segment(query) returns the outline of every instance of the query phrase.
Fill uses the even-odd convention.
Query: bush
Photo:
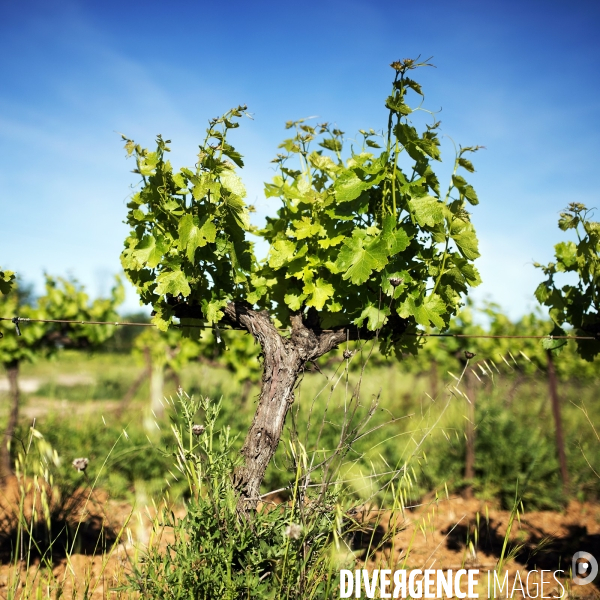
[[[331,598],[337,588],[340,568],[351,568],[357,555],[350,550],[358,539],[367,541],[362,560],[370,560],[395,532],[392,527],[388,536],[376,539],[370,535],[377,527],[366,527],[367,535],[356,535],[365,531],[364,519],[359,519],[344,498],[339,485],[329,484],[325,493],[310,492],[302,484],[306,477],[308,458],[301,443],[290,441],[290,451],[296,461],[296,475],[289,502],[261,504],[257,510],[246,511],[233,486],[234,470],[240,459],[228,427],[217,429],[220,402],[214,403],[205,398],[196,401],[181,392],[176,401],[184,422],[174,419],[173,432],[177,442],[174,456],[175,468],[187,482],[190,498],[185,517],[178,519],[166,506],[156,524],[157,529],[164,526],[174,529],[174,541],[166,549],[153,545],[130,578],[130,589],[148,598]],[[198,412],[203,413],[203,424],[194,421]]]

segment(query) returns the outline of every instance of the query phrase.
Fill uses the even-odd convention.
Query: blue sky
[[[495,299],[515,317],[534,307],[533,292],[542,275],[532,267],[533,261],[548,262],[561,235],[556,225],[559,211],[572,201],[600,207],[597,177],[600,172],[600,4],[596,2],[367,2],[243,3],[104,1],[0,2],[0,266],[18,271],[26,280],[40,284],[43,272],[75,276],[95,294],[108,292],[112,275],[120,270],[119,256],[125,236],[126,199],[135,180],[122,148],[119,131],[148,147],[158,132],[172,141],[172,161],[177,166],[192,165],[208,119],[240,103],[246,103],[255,120],[246,120],[231,140],[245,156],[244,178],[250,202],[257,206],[256,222],[277,208],[276,201],[263,198],[262,183],[273,175],[271,160],[285,134],[284,121],[313,115],[335,123],[351,137],[360,128],[383,129],[386,116],[383,104],[393,73],[388,64],[399,57],[432,56],[436,68],[418,72],[429,108],[441,111],[442,131],[461,145],[481,144],[487,149],[475,156],[476,174],[470,177],[482,201],[472,214],[480,238],[482,258],[477,262],[484,280],[475,297]],[[137,300],[130,290],[126,308],[136,310]],[[452,147],[447,141],[445,169],[452,160]]]

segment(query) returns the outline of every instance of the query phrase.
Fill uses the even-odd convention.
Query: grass
[[[551,409],[545,379],[536,376],[520,377],[496,373],[493,382],[489,376],[476,383],[476,464],[475,493],[487,500],[496,500],[503,508],[512,506],[515,487],[518,481],[529,508],[559,508],[568,498],[597,499],[600,493],[600,482],[589,465],[600,467],[600,445],[589,422],[600,422],[600,412],[593,383],[563,383],[560,390],[571,485],[567,496],[563,495],[558,474]],[[169,457],[157,449],[175,444],[167,419],[140,419],[147,412],[148,382],[141,386],[132,402],[118,415],[119,402],[143,367],[126,356],[103,354],[93,356],[64,352],[60,359],[24,369],[23,378],[35,377],[43,382],[36,393],[26,396],[24,411],[43,405],[47,411],[36,418],[36,425],[63,457],[86,455],[91,459],[90,469],[107,454],[118,435],[122,435],[100,485],[113,496],[132,500],[141,478],[149,495],[159,495],[170,486],[173,496],[182,493],[178,484],[167,472]],[[415,502],[430,492],[459,491],[464,487],[465,421],[467,401],[457,393],[446,408],[446,388],[456,382],[448,375],[444,381],[432,383],[431,378],[402,373],[393,366],[368,368],[362,378],[360,400],[363,410],[375,399],[379,403],[369,425],[380,429],[356,441],[343,469],[353,493],[367,497],[372,489],[386,482],[385,475],[369,483],[365,477],[398,469],[417,450],[411,464],[415,477],[407,498]],[[306,450],[323,454],[336,446],[344,413],[344,400],[357,384],[361,373],[353,372],[346,376],[334,365],[323,373],[306,373],[299,387],[287,428],[295,427]],[[181,385],[188,393],[223,399],[220,419],[243,436],[251,421],[258,387],[243,404],[241,386],[225,372],[199,363],[190,365],[181,373]],[[264,482],[264,492],[286,487],[293,479],[285,446],[281,444]],[[89,377],[91,384],[58,385],[59,375]],[[164,395],[175,396],[175,383],[167,380]],[[439,418],[436,428],[424,441],[420,437]],[[72,478],[69,461],[65,461],[63,477]]]

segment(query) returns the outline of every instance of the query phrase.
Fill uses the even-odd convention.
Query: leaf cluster
[[[186,336],[180,328],[170,328],[165,332],[151,328],[136,337],[133,346],[133,354],[139,360],[144,358],[149,351],[153,365],[173,370],[177,373],[181,373],[184,367],[191,362],[199,360],[228,370],[237,383],[259,381],[262,369],[259,359],[259,348],[252,338],[239,331],[225,329],[218,331],[218,335],[211,329],[194,328],[194,334]]]
[[[243,166],[242,156],[226,141],[229,130],[239,126],[238,119],[245,114],[245,106],[230,110],[223,117],[211,120],[194,169],[183,168],[175,172],[166,157],[170,141],[158,136],[156,152],[149,152],[125,137],[125,149],[136,161],[135,173],[141,175],[143,183],[140,191],[135,193],[128,204],[127,222],[132,228],[121,257],[123,268],[140,295],[142,303],[152,305],[154,310],[153,321],[164,332],[173,316],[173,306],[183,301],[200,309],[208,323],[218,322],[223,315],[221,310],[229,300],[244,298],[247,288],[247,276],[253,260],[252,245],[244,235],[251,230],[248,209],[244,202],[245,188],[235,169]]]
[[[546,275],[546,280],[538,285],[535,295],[539,303],[548,307],[550,316],[555,325],[551,335],[565,335],[564,325],[571,326],[579,336],[596,336],[596,341],[577,340],[578,353],[587,360],[592,360],[600,351],[600,242],[600,222],[590,220],[590,211],[582,203],[571,203],[560,216],[558,224],[562,231],[573,231],[577,241],[564,241],[555,245],[555,261],[545,265],[534,263]],[[555,279],[563,273],[572,273],[578,278],[575,284],[559,285]],[[550,342],[549,348],[556,346],[556,342]]]
[[[0,267],[0,294],[8,294],[13,286],[15,279],[15,275],[13,271],[2,270]]]
[[[398,333],[413,325],[444,329],[461,304],[461,296],[481,282],[473,261],[479,256],[477,239],[465,205],[478,203],[477,195],[458,170],[474,172],[473,164],[465,157],[478,148],[460,148],[455,155],[453,174],[448,188],[443,194],[432,164],[441,160],[437,122],[419,133],[408,117],[421,108],[412,109],[406,102],[409,92],[422,96],[421,85],[398,72],[386,104],[389,114],[387,135],[379,136],[372,130],[362,130],[360,147],[351,146],[348,157],[344,160],[343,132],[326,123],[313,127],[302,121],[287,124],[296,134],[280,145],[284,152],[275,159],[280,173],[265,189],[267,197],[278,197],[282,203],[276,217],[267,219],[267,225],[260,233],[270,244],[268,259],[251,278],[255,289],[248,300],[271,310],[283,325],[288,324],[290,312],[312,308],[319,312],[321,327],[328,328],[352,324],[370,331],[381,331],[383,351],[394,348],[399,352],[415,347],[406,338],[400,342]],[[290,168],[290,159],[299,164],[299,168]],[[408,164],[401,169],[401,160]]]
[[[26,294],[21,294],[21,286],[16,282],[9,294],[0,297],[0,315],[5,316],[13,316],[25,319],[44,319],[92,321],[118,321],[116,307],[123,302],[124,291],[121,283],[118,279],[108,298],[98,298],[91,302],[83,287],[77,281],[45,275],[45,293],[33,302],[26,302]],[[4,336],[0,343],[0,364],[17,364],[22,361],[33,361],[43,356],[50,356],[62,347],[87,348],[100,345],[114,333],[115,327],[64,323],[19,322],[19,328],[22,335],[18,336],[15,327],[12,323],[4,321],[0,323],[0,331]]]
[[[225,139],[246,109],[241,106],[210,122],[195,168],[175,172],[164,156],[169,144],[158,136],[156,152],[149,152],[125,137],[127,153],[136,157],[136,172],[142,176],[142,188],[130,199],[127,222],[132,228],[121,260],[143,303],[153,305],[155,323],[164,330],[176,315],[184,325],[198,319],[211,324],[218,323],[228,302],[239,301],[268,311],[278,326],[289,327],[291,315],[301,313],[312,328],[323,329],[350,327],[369,335],[379,334],[383,352],[416,352],[415,338],[401,335],[420,326],[445,329],[470,289],[481,282],[473,261],[479,256],[478,241],[466,206],[478,204],[478,196],[464,177],[475,170],[468,156],[479,147],[459,147],[455,152],[452,176],[444,192],[432,167],[441,157],[438,121],[418,131],[409,118],[422,109],[422,87],[405,73],[426,63],[398,61],[390,95],[386,98],[387,132],[381,135],[372,130],[360,130],[360,142],[348,144],[342,131],[328,123],[312,126],[306,119],[285,124],[293,135],[283,141],[274,162],[279,173],[265,187],[266,198],[278,198],[281,204],[275,216],[269,217],[264,228],[256,232],[249,224],[244,187],[234,169],[243,165],[241,157]],[[253,232],[269,243],[266,260],[256,261],[247,234]],[[409,107],[411,96],[419,104]]]

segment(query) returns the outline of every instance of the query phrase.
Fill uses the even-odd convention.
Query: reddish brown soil
[[[43,565],[37,557],[30,566],[9,563],[7,558],[11,548],[0,548],[0,597],[8,597],[10,587],[26,597],[24,586],[41,586],[44,598],[55,597],[61,588],[65,598],[82,597],[85,588],[89,586],[88,597],[96,599],[129,597],[110,590],[123,583],[136,557],[135,546],[148,542],[154,510],[146,507],[134,510],[127,503],[111,501],[101,491],[88,500],[74,504],[69,518],[75,523],[81,521],[84,542],[69,559],[57,551],[51,568]],[[395,569],[442,569],[477,568],[482,572],[496,569],[510,517],[510,512],[498,510],[475,499],[452,498],[437,503],[433,502],[405,511],[404,517],[397,520],[398,532],[391,543],[384,547],[377,565],[368,565]],[[563,512],[545,511],[526,513],[515,519],[509,538],[509,549],[519,543],[521,550],[505,564],[512,582],[517,571],[524,580],[529,570],[570,570],[571,555],[578,550],[586,550],[600,559],[600,504],[572,502]],[[14,508],[18,495],[18,487],[14,481],[6,484],[0,498],[0,522],[4,531],[14,519]],[[600,598],[598,583],[582,586],[569,585],[568,575],[563,582],[571,598]],[[129,532],[125,528],[110,553],[101,554],[97,550],[102,531],[109,539],[108,530],[118,534],[125,524]],[[381,517],[381,532],[390,527],[388,513]],[[559,595],[560,589],[545,588],[546,595]],[[487,598],[487,590],[481,579],[480,598]],[[23,511],[31,516],[33,501]]]
[[[459,498],[433,502],[405,511],[404,517],[397,520],[398,533],[383,551],[379,567],[395,569],[479,569],[481,585],[479,589],[480,597],[487,597],[487,572],[497,568],[511,515],[509,511],[498,510],[478,500]],[[512,586],[517,571],[524,582],[529,571],[555,570],[562,569],[566,572],[561,580],[571,598],[600,598],[600,576],[591,584],[584,586],[573,585],[570,580],[571,558],[574,553],[581,550],[589,552],[600,560],[600,505],[572,501],[563,512],[546,511],[526,512],[515,518],[509,535],[505,557],[516,547],[521,548],[507,560],[502,570],[507,569]],[[562,589],[557,584],[545,586],[544,595],[559,595]],[[384,530],[390,527],[389,519],[383,518]],[[534,582],[537,574],[533,573],[529,581]],[[514,597],[522,597],[517,592]]]

